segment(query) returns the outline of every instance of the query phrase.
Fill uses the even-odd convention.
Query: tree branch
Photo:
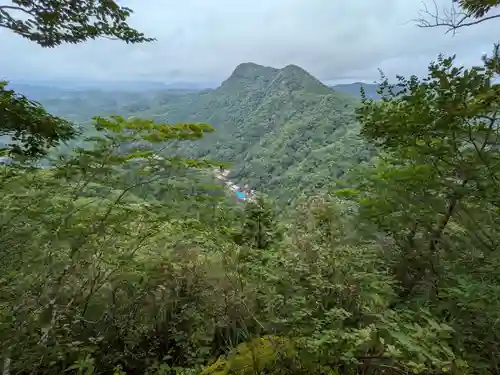
[[[20,11],[29,15],[34,16],[33,10],[28,10],[21,7],[15,6],[4,5],[0,5],[0,10],[4,10],[5,11],[3,12],[8,14],[5,10],[11,10]]]
[[[430,11],[425,3],[423,3],[424,8],[420,12],[420,17],[413,21],[417,22],[417,26],[423,28],[446,27],[449,29],[445,33],[453,32],[453,36],[458,28],[473,26],[492,19],[500,18],[500,14],[492,15],[479,18],[471,11],[466,11],[458,10],[453,3],[452,7],[449,10],[443,9],[443,16],[441,16],[435,0],[433,0],[434,7],[434,11]]]

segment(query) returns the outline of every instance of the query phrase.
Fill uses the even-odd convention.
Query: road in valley
[[[238,200],[245,200],[254,201],[255,191],[249,189],[246,184],[243,188],[229,180],[228,176],[231,170],[226,170],[217,168],[212,170],[215,177],[219,180],[224,183],[229,191],[233,192]]]

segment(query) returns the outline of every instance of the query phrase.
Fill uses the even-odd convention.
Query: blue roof
[[[245,193],[238,191],[236,193],[237,198],[240,199],[245,199],[246,197]]]

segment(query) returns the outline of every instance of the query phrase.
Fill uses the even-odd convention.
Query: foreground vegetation
[[[355,111],[361,135],[377,152],[373,167],[352,159],[354,172],[344,181],[332,179],[330,193],[297,197],[294,208],[277,214],[273,201],[262,196],[247,204],[236,204],[212,179],[207,171],[219,164],[204,158],[174,156],[165,150],[209,137],[215,129],[203,123],[174,125],[136,118],[94,118],[94,129],[81,146],[62,156],[50,152],[51,146],[75,136],[71,123],[48,114],[42,107],[0,86],[1,131],[14,137],[7,150],[16,162],[0,166],[0,248],[2,259],[0,277],[0,353],[4,374],[246,374],[499,374],[500,255],[499,134],[500,85],[494,83],[500,72],[499,47],[478,68],[455,67],[454,59],[441,56],[429,66],[428,78],[400,78],[398,86],[382,80],[379,102],[364,98]],[[63,26],[60,36],[50,34],[51,40],[25,29],[13,30],[43,45],[72,39]],[[478,3],[468,0],[460,4],[479,18]],[[112,36],[136,35],[138,42],[147,41],[140,34],[120,33],[124,24]],[[36,167],[43,155],[51,160],[48,168]],[[89,38],[100,31],[86,25]],[[115,14],[117,22],[127,17],[127,11]]]

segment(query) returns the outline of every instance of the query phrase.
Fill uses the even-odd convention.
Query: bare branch
[[[0,5],[0,10],[11,10],[20,11],[24,13],[28,14],[32,16],[34,15],[32,11],[30,10],[25,9],[21,7],[15,6],[4,5]]]
[[[417,26],[423,28],[446,27],[447,29],[446,33],[452,32],[454,36],[458,28],[473,26],[492,19],[500,18],[500,14],[496,14],[488,16],[479,17],[472,11],[466,11],[455,5],[453,1],[451,8],[439,10],[435,0],[433,0],[434,10],[430,11],[426,3],[423,2],[423,8],[419,13],[419,18],[414,20],[417,24]]]

